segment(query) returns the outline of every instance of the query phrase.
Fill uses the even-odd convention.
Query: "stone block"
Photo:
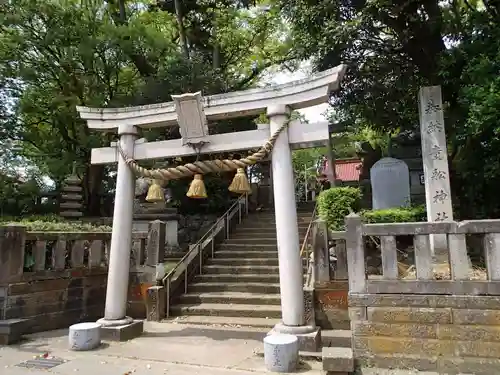
[[[166,307],[166,292],[164,286],[152,286],[147,289],[146,296],[146,316],[148,321],[161,321],[165,317]]]
[[[368,320],[372,321],[387,322],[407,322],[426,323],[430,324],[434,323],[451,324],[452,320],[452,316],[451,309],[445,308],[397,308],[375,307],[368,307],[367,310]]]
[[[472,325],[500,325],[500,310],[490,310],[468,309],[455,309],[452,311],[453,321],[454,324]]]
[[[321,347],[321,332],[319,328],[314,331],[314,332],[302,334],[298,334],[294,335],[298,338],[299,345],[299,349],[302,351],[314,352],[319,350]]]
[[[421,338],[437,338],[437,325],[433,324],[402,323],[393,323],[371,322],[366,321],[364,322],[359,321],[357,322],[352,322],[351,327],[354,336],[375,336],[398,337]]]
[[[367,367],[375,367],[385,369],[407,369],[423,371],[437,371],[439,364],[437,357],[426,357],[419,355],[411,355],[389,354],[387,355],[356,356],[356,361],[361,365]]]
[[[420,307],[445,308],[468,309],[478,309],[500,310],[500,296],[452,295],[435,295],[381,294],[353,294],[349,296],[349,307]]]
[[[135,320],[131,323],[126,325],[110,327],[101,327],[101,339],[107,341],[127,341],[142,335],[144,329],[142,320]]]
[[[447,358],[440,358],[438,362],[439,374],[465,374],[484,375],[488,375],[500,373],[500,359],[494,358],[478,358],[464,357],[462,358],[451,357]]]
[[[324,347],[322,349],[322,360],[323,370],[326,371],[344,372],[349,373],[354,370],[354,360],[353,353],[351,348]]]
[[[30,282],[26,282],[11,284],[9,286],[9,290],[8,292],[9,296],[18,295],[28,294],[40,292],[46,292],[56,290],[65,290],[69,286],[70,280],[68,279],[52,279],[50,280],[37,281],[36,283]]]
[[[28,328],[29,324],[29,319],[9,319],[7,320],[0,320],[0,345],[8,345],[17,343],[21,338]]]
[[[348,312],[350,321],[362,321],[367,319],[367,311],[366,307],[349,307]]]
[[[500,342],[500,326],[484,325],[459,325],[455,324],[451,325],[440,325],[437,326],[437,338],[447,340],[458,340],[473,341],[478,340],[487,341]]]
[[[500,358],[500,343],[496,342],[478,341],[448,341],[442,340],[439,342],[451,342],[454,349],[454,353],[457,357],[466,356],[473,357],[496,358]]]
[[[354,336],[353,341],[354,350],[356,357],[370,355],[390,355],[394,353],[416,355],[427,356],[431,357],[438,356],[451,356],[455,354],[456,347],[452,341],[445,340],[412,338],[380,337],[370,337]]]

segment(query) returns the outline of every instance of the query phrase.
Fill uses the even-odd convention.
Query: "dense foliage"
[[[114,178],[110,173],[115,166],[89,165],[91,148],[108,145],[115,137],[111,134],[91,133],[77,115],[76,106],[113,107],[170,101],[170,95],[201,90],[205,95],[246,88],[254,84],[267,68],[288,60],[289,44],[276,6],[248,8],[256,2],[232,1],[174,2],[169,2],[116,0],[112,1],[48,0],[12,0],[0,3],[0,151],[9,149],[15,155],[2,155],[0,172],[12,176],[19,172],[44,175],[55,181],[56,190],[75,165],[83,181],[86,214],[100,215],[100,195],[114,191]],[[252,118],[215,123],[215,133],[236,128],[242,130],[253,127]],[[150,140],[180,137],[178,129],[172,128],[162,132],[154,131],[145,132],[144,136]],[[13,160],[18,164],[13,172],[11,167]]]
[[[340,90],[332,98],[331,121],[346,130],[334,139],[337,158],[354,156],[361,143],[369,143],[372,147],[387,148],[388,135],[418,129],[417,95],[420,85],[441,85],[443,89],[453,197],[457,216],[462,219],[496,217],[500,214],[500,195],[495,193],[500,181],[500,94],[500,7],[497,2],[469,0],[385,1],[264,0],[254,1],[216,0],[191,1],[129,0],[88,1],[74,0],[11,0],[0,2],[0,204],[4,214],[17,215],[35,211],[32,197],[47,190],[47,177],[54,182],[56,191],[75,165],[83,181],[86,214],[100,215],[100,195],[114,193],[113,166],[89,165],[91,148],[108,145],[115,137],[110,134],[91,134],[76,113],[76,105],[117,107],[168,101],[171,94],[202,90],[205,95],[249,88],[279,69],[294,70],[303,60],[312,60],[314,69],[321,70],[345,63],[349,68]],[[254,119],[218,121],[212,128],[213,132],[250,129]],[[170,128],[162,131],[145,131],[143,136],[150,140],[179,138],[178,129]],[[206,178],[213,191],[215,208],[225,206],[225,186],[210,182],[215,176]],[[294,154],[297,171],[317,156],[315,151]],[[184,192],[189,181],[181,179],[173,189]],[[164,160],[155,165],[192,161],[187,157],[182,161]],[[21,188],[18,181],[29,181],[29,185]],[[179,205],[186,204],[178,194]]]
[[[409,222],[420,222],[427,221],[425,206],[415,206],[413,207],[406,207],[386,209],[376,210],[364,210],[360,212],[364,222],[369,223],[386,223]]]
[[[332,97],[332,120],[353,130],[367,128],[384,131],[414,130],[418,128],[417,94],[420,86],[441,84],[443,91],[453,196],[457,213],[462,219],[471,218],[498,217],[500,213],[500,196],[494,192],[500,183],[500,135],[499,115],[500,103],[499,89],[500,47],[500,7],[498,2],[468,0],[446,1],[431,0],[427,1],[380,0],[347,2],[339,0],[280,0],[283,11],[292,28],[295,55],[299,58],[313,58],[316,69],[320,70],[344,63],[350,66],[341,90]]]
[[[425,206],[404,207],[378,210],[361,210],[362,195],[360,189],[352,187],[335,187],[321,192],[317,201],[317,208],[319,217],[326,222],[329,228],[336,231],[344,230],[345,226],[345,217],[351,213],[356,213],[360,215],[365,223],[381,223],[412,222],[427,221]]]
[[[21,218],[4,216],[0,217],[0,226],[5,225],[18,225],[25,226],[28,231],[59,232],[111,232],[112,228],[110,226],[100,225],[94,225],[90,223],[65,221],[64,219],[56,215],[33,215]]]
[[[348,187],[337,187],[335,188],[331,188],[321,192],[317,199],[317,204],[318,216],[325,221],[330,229],[336,231],[343,230],[345,217],[350,213],[359,211],[361,207],[361,192],[358,188]]]

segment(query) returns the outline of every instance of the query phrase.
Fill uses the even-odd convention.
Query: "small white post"
[[[300,253],[297,216],[294,186],[294,179],[291,154],[288,138],[288,132],[285,128],[279,136],[272,151],[272,170],[275,214],[279,262],[280,288],[283,326],[304,326],[304,306],[302,264]],[[290,112],[288,107],[281,105],[268,107],[267,114],[270,120],[270,133],[274,134],[288,118]]]
[[[134,174],[120,154],[118,160],[117,176],[111,241],[109,263],[105,309],[105,316],[97,322],[104,326],[114,326],[127,324],[133,322],[132,318],[126,317],[127,297],[129,277],[130,258],[130,254],[132,246],[132,229],[133,207],[135,184]],[[137,129],[133,126],[119,126],[118,133],[120,137],[119,141],[123,150],[128,156],[133,157],[135,141],[138,137]]]

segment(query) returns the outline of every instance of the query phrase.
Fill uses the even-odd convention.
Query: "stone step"
[[[202,315],[228,317],[240,317],[263,318],[277,319],[281,318],[281,305],[251,305],[237,304],[233,305],[212,303],[202,303],[200,304],[182,304],[171,306],[171,313],[173,316],[178,315]]]
[[[243,327],[259,328],[262,329],[260,341],[266,336],[270,329],[280,322],[280,319],[252,318],[233,317],[205,316],[187,315],[164,320],[167,321],[173,321],[178,324],[201,325],[215,326],[234,327],[238,328]]]
[[[228,265],[212,264],[204,266],[201,274],[207,274],[211,275],[215,274],[236,275],[248,275],[250,274],[262,276],[271,275],[279,275],[279,266],[267,266],[245,265],[240,266]]]
[[[274,228],[276,231],[276,224],[273,220],[272,222],[257,220],[247,220],[238,226],[238,230],[251,229]],[[307,229],[310,223],[306,222],[299,222],[298,225],[298,229]]]
[[[191,293],[185,294],[180,297],[180,304],[207,304],[221,303],[226,304],[263,305],[280,305],[280,294],[259,294],[253,293],[221,292],[213,293]]]
[[[353,352],[351,348],[327,347],[322,347],[322,356],[323,370],[326,371],[344,372],[348,373],[354,371],[354,363]]]
[[[230,234],[230,238],[229,239],[252,238],[265,238],[272,239],[275,241],[277,240],[277,236],[275,230],[271,231],[257,230],[255,231],[244,231],[240,232],[236,231]],[[306,235],[306,230],[302,231],[304,232],[299,232],[299,241],[303,241]]]
[[[264,244],[272,244],[276,245],[278,243],[277,242],[276,238],[266,238],[258,236],[251,236],[247,235],[246,237],[242,237],[230,236],[231,237],[224,242],[227,244],[255,244],[259,245]]]
[[[278,252],[275,250],[268,251],[264,250],[256,251],[244,251],[234,250],[232,251],[225,250],[221,251],[215,251],[215,259],[222,258],[248,258],[246,259],[255,258],[278,258]]]
[[[270,251],[277,251],[277,244],[269,244],[259,245],[255,244],[235,243],[231,244],[223,243],[219,245],[219,250],[225,250],[232,251],[230,250],[245,251],[263,251],[261,250]]]
[[[229,240],[225,240],[227,242],[245,240],[243,239],[251,240],[247,242],[250,243],[257,242],[266,243],[276,243],[277,239],[276,233],[262,233],[254,232],[250,233],[246,232],[236,233],[236,232],[231,234]],[[305,232],[303,233],[299,233],[299,243],[303,243],[305,236]]]
[[[338,329],[334,330],[321,330],[322,344],[323,347],[330,347],[351,348],[352,346],[352,334],[351,330],[347,329]]]
[[[197,275],[195,277],[195,282],[202,283],[206,282],[211,283],[215,282],[236,283],[247,283],[251,282],[262,283],[279,283],[279,277],[278,273],[272,274],[260,274],[253,272],[254,273],[242,274],[236,274],[224,273],[226,274],[217,273]]]
[[[255,258],[251,259],[239,258],[216,258],[208,260],[208,264],[213,265],[219,265],[242,266],[253,266],[251,265],[260,266],[278,266],[278,259],[268,258]]]
[[[205,282],[195,283],[188,285],[188,292],[191,293],[216,292],[230,291],[231,292],[244,292],[266,294],[275,294],[280,292],[280,288],[279,283],[254,282],[242,283],[232,283],[220,281],[218,282]]]

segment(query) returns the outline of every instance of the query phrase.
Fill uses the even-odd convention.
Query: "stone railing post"
[[[166,305],[165,287],[161,286],[153,286],[147,289],[146,302],[146,307],[147,313],[146,317],[148,321],[161,321],[165,317]]]
[[[352,213],[345,218],[346,236],[347,259],[348,267],[349,293],[364,293],[366,286],[366,282],[365,259],[363,238],[362,231],[362,221],[360,216]]]
[[[24,263],[26,230],[25,226],[11,225],[6,226],[0,226],[0,284],[15,280],[21,277],[23,273]]]
[[[157,264],[164,262],[165,256],[165,245],[166,227],[166,223],[159,220],[156,220],[150,223],[146,247],[146,261],[145,263],[147,266],[156,267]]]
[[[322,220],[318,220],[314,223],[313,228],[314,241],[313,243],[315,275],[315,282],[326,282],[330,281],[330,267],[329,260],[328,237],[328,231],[326,222]]]

